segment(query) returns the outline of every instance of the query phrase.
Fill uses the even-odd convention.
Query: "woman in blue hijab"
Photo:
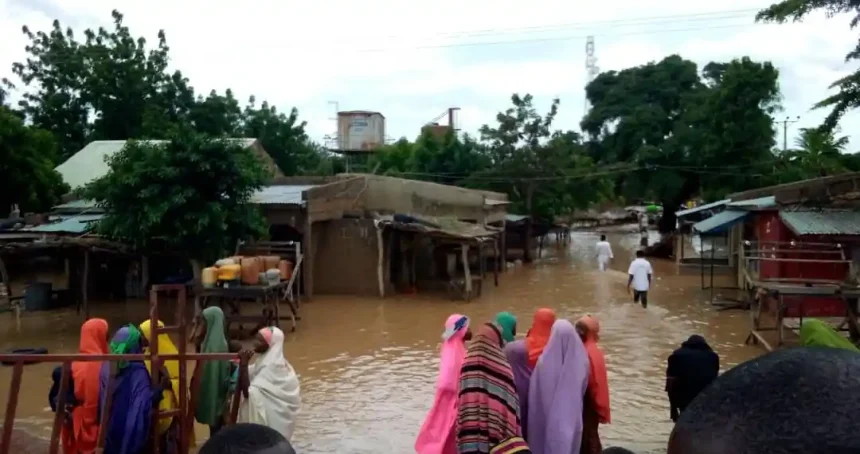
[[[110,418],[107,425],[104,454],[138,454],[145,451],[148,444],[151,431],[152,412],[161,399],[161,388],[153,390],[149,373],[143,361],[120,361],[117,365],[117,371],[113,391]],[[144,341],[138,328],[133,325],[126,325],[118,330],[110,343],[111,354],[138,354],[143,352]]]

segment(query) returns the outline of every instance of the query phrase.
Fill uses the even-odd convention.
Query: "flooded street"
[[[551,240],[544,251],[545,258],[533,266],[513,268],[503,275],[497,288],[488,281],[481,298],[470,303],[454,302],[428,296],[398,296],[385,299],[321,296],[301,308],[303,318],[296,333],[287,335],[285,354],[301,377],[303,407],[293,441],[301,454],[341,453],[412,452],[413,440],[433,399],[442,324],[450,313],[464,313],[477,323],[489,320],[499,311],[510,311],[518,317],[518,335],[525,335],[535,308],[551,307],[562,317],[573,320],[589,312],[601,321],[601,345],[605,352],[609,373],[613,424],[600,427],[604,446],[621,445],[640,453],[664,452],[671,426],[664,384],[666,356],[691,334],[703,334],[719,355],[724,369],[763,353],[760,348],[743,346],[749,327],[749,314],[739,311],[717,312],[706,305],[708,294],[701,290],[697,268],[679,276],[675,262],[652,260],[655,274],[648,310],[634,304],[626,291],[626,270],[638,241],[638,234],[608,234],[616,256],[608,273],[597,272],[593,248],[599,234],[573,232],[570,246],[558,250]],[[2,349],[45,346],[52,353],[76,351],[80,320],[69,312],[26,315],[22,334],[17,334],[12,316],[2,314]],[[49,437],[52,418],[47,401],[52,365],[26,366],[16,425]],[[109,319],[112,332],[119,324],[144,320],[147,306],[136,303],[97,308],[92,315]],[[0,389],[8,389],[12,368],[0,369]],[[207,430],[198,430],[198,440],[208,435]],[[6,406],[7,394],[0,395],[0,405]]]

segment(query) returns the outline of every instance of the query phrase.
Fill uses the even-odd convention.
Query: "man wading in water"
[[[598,262],[598,266],[600,271],[606,271],[609,262],[614,256],[612,252],[610,243],[606,239],[606,235],[601,235],[600,240],[596,245],[596,257]]]
[[[644,251],[638,250],[636,253],[637,258],[632,261],[629,267],[628,273],[629,275],[627,289],[629,294],[632,283],[633,289],[633,293],[634,303],[641,301],[642,308],[647,308],[647,296],[652,279],[652,269],[651,265],[644,257]]]

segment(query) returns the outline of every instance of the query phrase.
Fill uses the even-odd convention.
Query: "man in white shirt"
[[[633,291],[634,303],[641,302],[643,308],[647,308],[647,295],[652,279],[652,266],[644,257],[644,251],[638,250],[636,253],[637,258],[631,262],[628,272],[629,276],[627,287],[628,294],[632,283]]]
[[[606,239],[606,235],[601,235],[600,240],[596,245],[596,255],[600,271],[605,271],[607,268],[609,262],[614,256],[612,252],[610,243]]]

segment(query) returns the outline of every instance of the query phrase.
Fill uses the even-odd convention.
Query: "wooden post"
[[[159,353],[158,336],[161,330],[158,325],[159,321],[158,294],[155,290],[150,292],[150,312],[149,316],[150,322],[149,347],[151,385],[153,389],[159,388],[161,379],[160,375],[162,363],[158,357]],[[157,429],[159,418],[159,411],[156,407],[151,413],[151,436],[153,440],[158,440]],[[152,453],[159,454],[160,443],[154,442],[152,445]],[[195,276],[195,287],[199,284]]]
[[[378,260],[377,267],[377,273],[379,292],[381,298],[385,297],[383,268],[384,260],[384,251],[383,234],[382,227],[378,226],[376,228]]]
[[[413,235],[411,245],[411,254],[410,277],[410,286],[417,287],[417,269],[416,271],[417,255],[420,241],[417,235]]]
[[[493,238],[493,245],[495,260],[497,261],[496,265],[493,269],[494,279],[494,285],[497,286],[499,285],[499,269],[500,267],[498,263],[500,256],[498,238]]]
[[[528,263],[533,260],[531,248],[532,220],[532,202],[534,190],[534,182],[529,182],[526,189],[526,216],[527,214],[525,233],[523,262]]]
[[[478,240],[478,252],[479,272],[482,279],[485,275],[484,249],[484,245],[483,240]]]
[[[18,397],[21,385],[23,369],[23,362],[19,359],[14,365],[12,380],[10,385],[6,409],[3,424],[2,441],[0,445],[4,453],[8,453],[11,443],[15,414],[17,407]]]
[[[507,235],[506,230],[506,219],[503,219],[502,223],[501,242],[501,262],[499,268],[501,272],[506,272],[507,268],[507,250],[506,239]]]
[[[303,254],[306,271],[304,274],[304,285],[305,295],[308,300],[313,299],[314,285],[314,262],[315,260],[312,242],[312,229],[313,221],[308,213],[304,228],[302,243]]]
[[[87,247],[84,251],[84,260],[82,278],[82,303],[84,310],[85,316],[85,320],[89,320],[90,316],[88,301],[88,283],[90,260],[90,251]]]
[[[463,263],[464,271],[464,278],[465,282],[464,285],[466,296],[467,301],[471,299],[472,291],[472,284],[471,273],[468,261],[468,255],[469,245],[465,243],[461,245],[461,258]]]

